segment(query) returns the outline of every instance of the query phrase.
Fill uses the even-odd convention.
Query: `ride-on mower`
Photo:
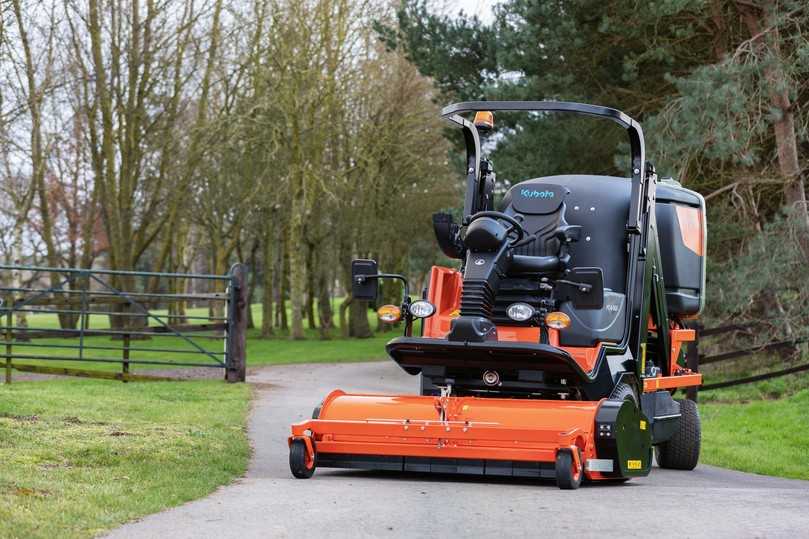
[[[693,470],[700,454],[700,422],[694,401],[673,399],[675,390],[701,384],[701,375],[685,367],[683,344],[696,338],[686,322],[698,316],[704,305],[706,227],[704,198],[670,180],[658,180],[653,166],[645,159],[642,129],[635,120],[615,109],[567,102],[494,102],[464,102],[446,107],[441,115],[463,131],[467,152],[463,221],[457,225],[447,213],[432,216],[439,247],[448,257],[460,260],[459,269],[433,266],[423,299],[412,301],[404,276],[380,273],[374,260],[355,260],[352,269],[354,299],[376,301],[379,279],[394,278],[404,281],[403,305],[379,308],[380,319],[404,322],[404,335],[387,343],[387,354],[409,374],[421,376],[421,395],[348,394],[336,389],[315,409],[312,419],[292,425],[289,461],[294,477],[311,478],[316,466],[549,478],[565,489],[576,489],[583,479],[621,481],[649,474],[654,448],[660,467]],[[630,177],[563,175],[530,179],[510,187],[496,211],[494,205],[495,177],[491,161],[481,156],[480,133],[490,131],[495,111],[524,111],[536,114],[563,112],[609,119],[627,130],[631,151]],[[421,319],[421,335],[413,336],[414,320]]]

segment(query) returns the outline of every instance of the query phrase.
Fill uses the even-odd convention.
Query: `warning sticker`
[[[638,470],[642,468],[642,461],[640,460],[628,460],[627,463],[627,469],[634,470]]]
[[[646,430],[647,426],[647,422],[644,420],[640,420],[640,430]]]

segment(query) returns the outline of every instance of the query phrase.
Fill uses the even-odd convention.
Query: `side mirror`
[[[376,260],[360,259],[352,261],[352,296],[356,299],[374,302],[377,298],[378,294],[378,269]]]
[[[440,248],[445,255],[450,258],[459,259],[463,258],[463,248],[457,239],[460,226],[454,223],[452,215],[447,213],[436,213],[432,216],[434,232]]]
[[[599,310],[603,308],[604,297],[603,273],[601,268],[574,268],[565,274],[565,279],[556,280],[555,298],[561,301],[571,301],[575,309],[582,309]]]

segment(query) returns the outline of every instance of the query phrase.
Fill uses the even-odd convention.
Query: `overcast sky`
[[[458,10],[463,9],[466,13],[478,15],[484,22],[490,22],[492,18],[492,6],[497,3],[497,0],[450,0],[447,2],[450,14],[455,14]]]

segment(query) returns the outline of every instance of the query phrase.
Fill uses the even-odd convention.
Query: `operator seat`
[[[568,224],[565,218],[565,199],[570,194],[570,190],[563,186],[548,183],[540,185],[534,184],[518,184],[511,188],[505,195],[501,205],[501,211],[514,217],[522,223],[524,229],[536,239],[514,249],[514,254],[525,256],[560,256],[561,240],[554,234],[560,227]],[[508,273],[524,273],[517,264],[514,270]]]

